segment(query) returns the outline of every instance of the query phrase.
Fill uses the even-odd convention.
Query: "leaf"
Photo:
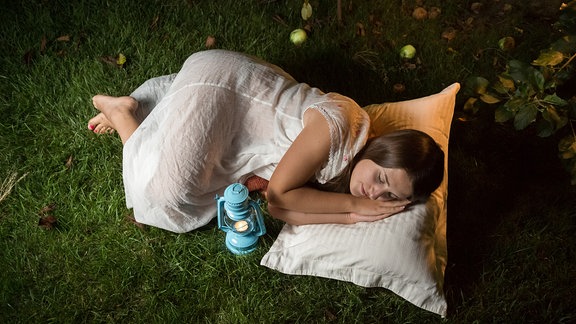
[[[514,80],[507,76],[503,75],[499,75],[498,78],[499,81],[503,87],[505,89],[509,92],[514,91],[515,89],[515,85]]]
[[[32,49],[31,49],[26,52],[25,52],[23,56],[23,60],[25,65],[30,65],[32,64],[34,60],[36,55],[35,56],[35,51]]]
[[[490,94],[485,93],[480,95],[480,100],[481,100],[486,103],[490,104],[494,104],[500,102],[501,100]]]
[[[537,135],[540,137],[547,137],[551,136],[554,132],[555,131],[554,126],[551,122],[545,119],[539,119],[536,124],[537,130]]]
[[[482,77],[473,77],[469,79],[468,80],[468,84],[469,83],[473,93],[476,94],[480,95],[486,93],[489,85],[489,81],[486,79]]]
[[[66,169],[70,170],[73,164],[73,160],[74,160],[72,155],[70,155],[67,160],[65,164]]]
[[[50,203],[42,208],[39,212],[39,214],[40,216],[45,215],[49,213],[50,213],[56,209],[56,204],[54,203]]]
[[[553,105],[560,106],[564,106],[568,105],[568,102],[565,100],[559,97],[555,94],[551,94],[553,95],[548,95],[542,100],[545,102]]]
[[[544,91],[545,80],[543,74],[538,70],[532,68],[530,69],[529,70],[530,74],[529,75],[531,83],[534,87],[540,91]]]
[[[57,224],[57,218],[51,215],[47,215],[49,216],[41,217],[38,224],[38,226],[39,226],[48,230],[50,230],[54,228]]]
[[[475,103],[476,103],[478,99],[473,97],[469,97],[471,98],[468,98],[464,105],[463,110],[467,112],[471,112],[476,113],[478,109],[475,107]]]
[[[205,47],[209,49],[212,48],[214,48],[216,46],[216,42],[217,42],[215,37],[211,35],[208,35],[205,42]]]
[[[69,40],[71,39],[69,35],[63,35],[61,36],[57,38],[56,37],[56,41],[65,42],[71,41]]]
[[[456,29],[452,27],[448,27],[442,32],[441,36],[442,38],[447,40],[448,41],[452,41],[457,35],[457,31]]]
[[[302,7],[301,12],[301,16],[303,20],[307,21],[312,15],[312,8],[308,0],[305,0]]]
[[[363,24],[359,22],[357,23],[356,24],[356,35],[362,37],[364,37],[366,33],[365,32],[365,28]]]
[[[123,67],[126,62],[126,56],[121,53],[117,56],[116,63],[119,67]]]
[[[56,205],[54,202],[43,207],[39,212],[40,220],[39,218],[38,226],[49,230],[54,228],[57,224],[57,219],[51,213],[56,209]]]
[[[141,223],[137,222],[133,215],[126,215],[126,220],[131,223],[138,227],[140,229],[145,229],[145,225]]]
[[[555,66],[559,64],[564,60],[564,56],[561,52],[552,50],[546,50],[548,51],[541,52],[538,58],[532,62],[533,65],[540,66]]]
[[[518,97],[514,97],[505,103],[504,106],[506,109],[515,114],[524,106],[528,104],[527,100]]]
[[[103,62],[116,67],[121,68],[122,68],[126,61],[126,57],[122,54],[119,54],[119,55],[115,57],[113,56],[108,56],[100,57],[100,60]],[[123,62],[121,65],[119,64],[122,62]]]
[[[570,159],[576,157],[576,139],[572,136],[566,136],[559,141],[558,145],[558,149],[562,158],[565,159]]]
[[[45,51],[47,46],[47,39],[45,35],[44,34],[41,40],[40,51],[41,54],[44,54]]]
[[[516,130],[520,130],[524,129],[529,125],[535,121],[537,116],[538,110],[535,104],[531,103],[530,104],[523,106],[514,117],[514,126]]]
[[[499,106],[495,111],[495,121],[499,123],[503,123],[506,122],[511,119],[514,118],[514,113],[510,111],[504,106]]]
[[[549,104],[542,112],[542,119],[538,123],[538,136],[542,137],[546,137],[551,135],[555,132],[563,127],[567,124],[568,120],[566,117],[560,115],[555,107]]]
[[[507,74],[516,82],[521,82],[525,83],[528,82],[528,77],[526,72],[529,67],[528,65],[520,61],[516,60],[511,60],[508,64],[508,69]]]

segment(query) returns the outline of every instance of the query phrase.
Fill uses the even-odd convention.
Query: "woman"
[[[117,131],[123,143],[123,177],[128,207],[134,208],[136,221],[176,232],[187,232],[208,223],[216,214],[215,195],[221,194],[227,185],[255,175],[269,181],[267,189],[268,208],[271,215],[292,224],[333,223],[352,223],[381,220],[403,210],[409,203],[425,200],[440,183],[443,177],[444,155],[436,143],[426,134],[409,130],[369,139],[369,117],[352,99],[333,93],[326,94],[317,89],[296,81],[278,67],[247,55],[220,50],[211,50],[194,54],[189,57],[178,74],[159,81],[153,79],[147,82],[164,86],[143,85],[129,97],[94,96],[93,104],[101,113],[89,121],[88,128],[97,133]]]

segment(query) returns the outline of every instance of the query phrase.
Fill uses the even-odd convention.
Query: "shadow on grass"
[[[363,106],[374,103],[380,103],[390,94],[385,90],[383,81],[378,74],[348,56],[346,52],[338,48],[327,50],[308,52],[305,59],[300,56],[291,58],[287,57],[275,63],[284,69],[298,81],[303,82],[320,89],[325,92],[336,92],[347,96],[354,99],[359,105]]]
[[[452,128],[449,159],[449,189],[447,234],[448,240],[448,263],[446,271],[446,292],[451,311],[460,306],[473,294],[472,290],[479,285],[483,275],[497,265],[491,258],[495,255],[494,251],[505,247],[498,246],[502,232],[498,232],[500,227],[540,217],[538,210],[543,210],[550,204],[571,204],[574,188],[570,187],[568,174],[562,167],[558,158],[555,138],[540,138],[534,135],[516,131],[507,126],[495,124],[492,120],[493,116],[482,116],[477,121],[461,122],[455,118]],[[520,238],[525,235],[523,225],[514,227],[518,232],[506,233],[511,237]]]

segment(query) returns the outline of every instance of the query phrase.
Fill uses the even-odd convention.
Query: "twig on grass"
[[[2,202],[11,192],[15,185],[25,177],[28,173],[26,173],[19,177],[18,176],[17,172],[12,172],[8,177],[3,180],[0,186],[0,202]]]

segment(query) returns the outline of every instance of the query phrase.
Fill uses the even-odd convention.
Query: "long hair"
[[[317,185],[320,189],[329,191],[350,193],[350,180],[353,169],[360,160],[368,159],[382,167],[405,169],[412,184],[413,191],[412,202],[416,203],[425,201],[430,195],[441,183],[444,176],[444,153],[436,142],[427,134],[418,130],[406,129],[396,131],[369,139],[364,148],[357,154],[353,160],[338,176],[324,184]]]

